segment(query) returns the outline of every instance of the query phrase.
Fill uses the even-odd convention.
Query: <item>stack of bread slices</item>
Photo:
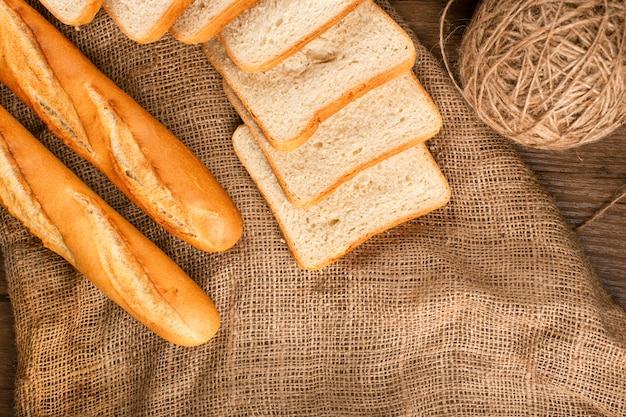
[[[182,42],[200,43],[213,66],[222,74],[227,95],[244,122],[233,135],[233,147],[269,206],[298,265],[306,269],[319,269],[335,261],[373,235],[446,205],[450,197],[450,187],[424,142],[439,133],[442,121],[437,108],[412,71],[417,56],[412,40],[394,20],[372,0],[150,0],[103,0],[105,9],[127,35],[139,42],[151,42],[168,30]],[[68,0],[40,0],[49,4]],[[50,8],[59,14],[60,4]]]
[[[269,206],[297,263],[304,269],[319,269],[333,262],[373,235],[445,205],[450,197],[449,185],[424,143],[439,132],[442,122],[438,109],[413,73],[416,56],[413,41],[388,14],[371,0],[354,1],[268,1],[260,0],[203,46],[211,63],[222,74],[227,95],[244,122],[233,135],[233,147]]]

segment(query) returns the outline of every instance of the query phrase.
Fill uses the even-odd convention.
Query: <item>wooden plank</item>
[[[14,398],[14,382],[16,363],[15,335],[13,325],[13,317],[10,303],[5,296],[0,297],[0,416],[9,416],[14,414],[13,410]]]
[[[13,314],[8,293],[8,289],[2,254],[0,252],[0,416],[9,416],[14,415],[13,407],[14,401],[14,382],[16,365],[17,365]]]
[[[5,273],[2,253],[0,251],[0,297],[7,296],[8,296],[8,290]]]

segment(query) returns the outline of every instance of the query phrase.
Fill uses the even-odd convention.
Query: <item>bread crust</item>
[[[12,164],[13,172],[21,186],[9,191],[29,196],[18,203],[12,199],[2,199],[2,204],[48,247],[63,257],[112,300],[156,334],[173,343],[184,346],[195,346],[206,342],[217,333],[220,322],[219,314],[213,302],[203,291],[177,264],[98,196],[4,109],[0,107],[0,150]],[[19,206],[29,205],[35,208],[39,215],[25,214]],[[2,182],[7,183],[7,171],[3,171]],[[58,240],[53,235],[62,236]]]
[[[241,237],[243,226],[241,215],[230,197],[203,163],[165,127],[102,73],[65,37],[40,15],[21,0],[1,0],[0,19],[4,32],[0,40],[0,49],[4,49],[0,62],[0,79],[37,113],[53,132],[69,147],[97,167],[133,201],[169,232],[199,249],[210,252],[224,251],[233,246]],[[170,211],[165,213],[149,187],[142,190],[134,180],[141,173],[121,169],[111,140],[116,135],[127,141],[127,145],[120,148],[138,150],[146,165],[145,172],[158,179],[158,186],[172,197],[172,203],[182,215],[173,222]],[[16,62],[28,62],[31,68],[16,70]],[[18,45],[22,50],[15,50],[17,40],[31,48]],[[141,177],[140,183],[149,181]]]
[[[259,0],[233,0],[233,2],[217,16],[211,20],[200,30],[194,33],[186,33],[179,28],[175,22],[169,30],[176,39],[184,43],[193,44],[197,44],[205,42],[217,34],[232,21],[243,12],[254,5]],[[193,3],[189,6],[192,7]]]

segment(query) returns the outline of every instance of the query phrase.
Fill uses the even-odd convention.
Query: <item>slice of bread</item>
[[[224,88],[228,97],[257,141],[289,200],[295,205],[306,207],[319,202],[341,184],[365,168],[418,143],[423,142],[437,134],[442,126],[442,120],[437,108],[412,71],[408,71],[350,103],[336,114],[320,124],[319,128],[307,142],[291,152],[278,151],[269,143],[229,86],[224,82]]]
[[[232,60],[244,71],[261,71],[269,69],[296,51],[340,20],[360,4],[363,0],[320,0],[316,1],[300,0],[259,0],[255,5],[240,15],[223,29],[218,36]]]
[[[329,196],[317,204],[307,208],[296,207],[288,201],[261,150],[247,127],[243,124],[233,134],[233,143],[236,153],[254,181],[276,219],[293,257],[301,268],[314,270],[322,268],[335,261],[372,236],[397,225],[441,207],[449,201],[451,188],[424,143],[419,144],[382,161],[366,169],[340,186]]]
[[[79,26],[85,24],[90,23],[102,6],[103,0],[40,0],[41,4],[60,21],[65,24],[73,26]]]
[[[233,89],[273,146],[284,151],[292,150],[304,143],[316,130],[320,122],[327,119],[355,98],[401,74],[412,68],[415,61],[416,51],[410,38],[394,20],[370,0],[366,0],[352,12],[299,51],[268,71],[250,73],[242,71],[231,61],[218,39],[214,38],[204,44],[205,51],[211,62]]]
[[[193,44],[206,42],[211,38],[216,35],[227,25],[243,12],[255,4],[258,0],[194,0],[180,16],[169,31],[181,42]]]
[[[153,42],[161,38],[175,22],[185,9],[188,7],[192,0],[104,0],[103,5],[109,15],[115,22],[122,32],[123,32],[131,39],[139,43],[148,43]]]

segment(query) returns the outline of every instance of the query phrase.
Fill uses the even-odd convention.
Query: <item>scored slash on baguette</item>
[[[412,71],[408,71],[348,104],[341,110],[322,123],[313,136],[297,149],[288,152],[277,150],[270,145],[227,83],[224,81],[224,89],[229,99],[257,141],[289,200],[295,205],[306,207],[319,202],[343,182],[357,174],[361,170],[409,147],[428,140],[439,132],[443,122],[437,108]]]
[[[50,74],[50,68],[41,47],[31,35],[30,29],[23,20],[17,18],[13,10],[4,2],[0,2],[0,65],[3,69],[4,77],[14,74],[20,77],[19,91],[25,96],[32,97],[31,105],[38,114],[45,114],[50,120],[59,120],[51,128],[52,132],[80,155],[86,158],[91,158],[95,155],[74,105],[58,79]],[[43,97],[38,93],[43,90],[48,91],[47,97]],[[22,55],[17,59],[10,59],[16,54]]]
[[[6,140],[7,135],[0,133],[0,201],[6,209],[36,236],[40,238],[44,246],[58,254],[71,263],[75,263],[74,256],[65,243],[59,230],[45,213],[21,171],[10,150]],[[5,110],[1,108],[0,116],[4,117]]]
[[[323,268],[341,257],[372,236],[406,221],[418,217],[443,206],[450,200],[450,189],[446,180],[425,144],[421,143],[386,159],[364,170],[341,185],[325,199],[307,208],[297,207],[289,202],[256,141],[247,127],[243,125],[237,128],[233,136],[234,149],[264,198],[278,223],[292,255],[301,268],[313,270]]]
[[[169,228],[176,229],[187,235],[197,237],[192,229],[187,225],[185,212],[180,201],[174,197],[152,165],[147,159],[134,139],[132,133],[128,127],[108,104],[105,97],[94,88],[90,86],[87,91],[97,110],[99,119],[103,121],[102,125],[106,130],[104,137],[108,139],[108,147],[110,151],[113,167],[118,176],[127,179],[126,183],[131,193],[141,199],[154,201],[155,210],[164,214],[163,221],[167,222]]]
[[[244,11],[257,2],[257,0],[194,0],[178,18],[170,29],[173,36],[181,42],[193,44],[205,42],[217,34],[234,19]]]
[[[203,44],[204,50],[212,64],[221,74],[238,96],[256,123],[273,146],[281,150],[292,150],[304,143],[316,130],[320,122],[327,119],[351,101],[370,90],[411,69],[415,61],[416,53],[413,42],[397,23],[378,6],[370,0],[366,0],[357,8],[314,40],[270,70],[252,73],[241,71],[231,60],[218,39],[214,38]]]
[[[295,52],[343,18],[360,4],[363,0],[321,0],[317,1],[303,0],[259,0],[256,4],[242,13],[224,28],[218,35],[225,49],[234,63],[244,71],[252,72],[268,70]]]

